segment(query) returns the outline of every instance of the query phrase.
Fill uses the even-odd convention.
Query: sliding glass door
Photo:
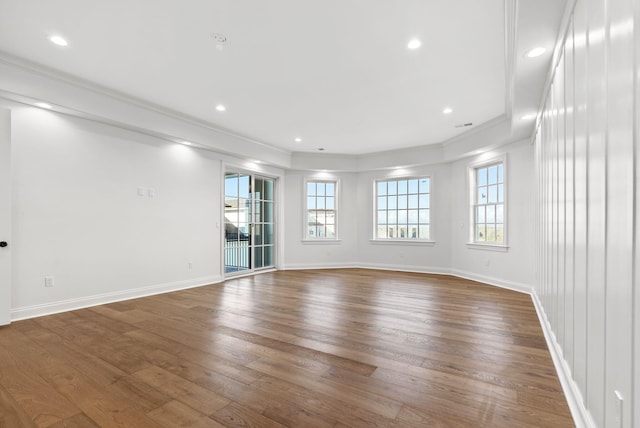
[[[236,172],[226,172],[225,177],[225,211],[224,256],[225,274],[229,275],[252,272],[261,269],[272,268],[275,264],[274,257],[275,251],[274,247],[275,217],[275,179]]]

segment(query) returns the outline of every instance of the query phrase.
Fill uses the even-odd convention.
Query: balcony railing
[[[227,233],[225,237],[224,258],[225,256],[225,273],[230,273],[248,270],[251,268],[251,255],[248,235],[235,233]]]

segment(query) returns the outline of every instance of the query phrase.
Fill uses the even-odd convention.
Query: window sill
[[[489,244],[475,243],[468,243],[466,244],[467,248],[472,249],[488,251],[503,252],[508,252],[509,248],[509,246],[505,245]]]
[[[302,242],[303,245],[340,245],[342,241],[343,240],[337,239],[303,239]]]
[[[391,245],[415,245],[431,247],[435,246],[436,241],[427,240],[405,239],[370,239],[370,243],[374,244]]]

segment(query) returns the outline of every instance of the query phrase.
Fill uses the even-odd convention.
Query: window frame
[[[417,175],[384,177],[373,180],[373,190],[372,194],[373,199],[372,210],[372,243],[406,244],[435,245],[434,234],[434,213],[433,208],[434,186],[434,181],[433,174],[419,174]],[[423,179],[429,179],[429,208],[429,237],[425,239],[405,237],[382,238],[378,237],[378,192],[378,184],[381,182],[412,180],[420,180]],[[406,195],[412,195],[408,191]],[[421,223],[418,222],[418,229]],[[420,195],[419,190],[417,195]]]
[[[508,187],[508,164],[507,153],[501,155],[477,161],[468,165],[468,199],[468,239],[467,246],[470,248],[499,251],[507,251],[509,247],[508,242],[509,235],[508,230],[509,225],[508,208],[509,200]],[[476,241],[475,231],[476,227],[476,216],[477,194],[478,186],[476,182],[477,172],[478,169],[485,168],[502,163],[503,175],[502,179],[503,191],[503,241],[499,243],[498,242]]]
[[[303,195],[303,214],[302,225],[303,229],[302,234],[303,238],[302,241],[306,243],[335,243],[340,241],[339,234],[340,185],[340,180],[337,178],[325,178],[305,177],[303,181],[303,187],[302,191]],[[329,183],[334,184],[334,224],[335,232],[334,237],[328,237],[308,236],[308,213],[309,209],[308,204],[308,183]]]

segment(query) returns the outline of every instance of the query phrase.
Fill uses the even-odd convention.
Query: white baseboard
[[[566,398],[572,415],[577,428],[598,428],[590,414],[584,405],[584,401],[582,395],[578,386],[573,379],[569,365],[563,357],[562,349],[557,341],[537,293],[535,289],[531,291],[531,295],[546,341],[549,350]]]
[[[528,294],[531,294],[532,288],[530,285],[477,274],[471,272],[454,269],[438,267],[384,264],[374,263],[368,263],[344,262],[346,263],[316,264],[288,264],[282,267],[283,270],[328,269],[356,268],[417,273],[445,275],[450,275],[494,286]]]
[[[401,265],[382,264],[374,263],[361,263],[357,264],[358,269],[359,268],[376,270],[395,271],[415,273],[433,274],[442,275],[447,275],[451,274],[451,270],[447,268],[435,267],[423,266]]]
[[[143,287],[127,290],[90,296],[43,304],[16,308],[11,310],[11,321],[15,321],[69,311],[120,301],[187,289],[221,282],[224,280],[219,276],[211,276],[169,283]]]
[[[104,304],[191,288],[222,282],[223,278],[219,276],[212,276],[149,286],[115,292],[83,297],[61,301],[22,307],[12,309],[10,313],[11,321],[14,321],[79,309]],[[338,262],[340,263],[296,264],[288,264],[280,267],[285,270],[324,269],[359,268],[431,274],[451,275],[521,292],[531,293],[531,288],[525,285],[490,277],[483,276],[468,272],[448,268],[370,263]]]
[[[341,262],[339,263],[321,263],[315,264],[311,263],[297,264],[290,264],[282,265],[279,269],[286,270],[307,270],[330,269],[337,269],[356,268],[360,267],[354,263],[349,263]]]
[[[475,281],[503,288],[528,294],[531,294],[533,286],[525,284],[493,277],[482,275],[476,273],[455,269],[451,269],[450,274],[458,277]]]
[[[287,264],[282,267],[283,270],[309,270],[332,269],[346,269],[350,268],[355,269],[367,269],[406,272],[409,272],[431,274],[448,274],[450,273],[448,269],[430,267],[401,265],[393,265],[370,263],[341,262],[339,263],[297,264]]]

